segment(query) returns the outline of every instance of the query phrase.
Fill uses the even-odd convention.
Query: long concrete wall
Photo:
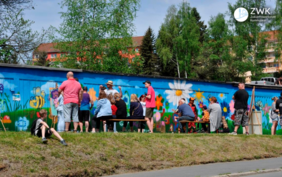
[[[134,93],[139,96],[147,91],[143,84],[144,80],[150,80],[156,92],[156,107],[154,115],[154,126],[156,131],[162,131],[171,132],[177,130],[177,125],[173,118],[174,117],[172,109],[176,109],[178,99],[183,98],[196,97],[195,103],[198,109],[198,115],[201,116],[202,112],[200,108],[202,104],[208,105],[210,96],[215,96],[222,107],[223,114],[228,120],[229,127],[233,130],[233,121],[230,117],[234,112],[234,104],[232,97],[238,86],[234,83],[223,83],[199,81],[187,80],[180,80],[176,78],[168,78],[160,77],[156,78],[141,76],[131,76],[106,73],[100,73],[88,72],[80,70],[73,70],[76,78],[79,78],[80,83],[88,87],[90,94],[95,101],[98,97],[99,85],[104,85],[108,80],[112,80],[115,85],[114,89],[121,85],[123,93],[123,97],[129,109],[130,99],[130,95]],[[36,117],[37,112],[42,108],[54,113],[54,106],[56,103],[56,93],[54,89],[57,83],[58,87],[66,78],[66,73],[70,70],[63,69],[32,67],[0,64],[0,111],[3,118],[3,122],[8,131],[29,131],[32,122]],[[279,96],[281,91],[280,87],[265,87],[263,88],[256,88],[255,96],[255,103],[256,109],[262,111],[263,129],[263,134],[269,134],[272,123],[269,117],[269,113],[271,106],[273,96]],[[46,120],[51,126],[52,120],[50,115]],[[246,88],[251,96],[252,87]],[[118,129],[121,129],[123,122],[118,123]],[[90,112],[93,114],[97,102],[94,103],[94,109]],[[278,134],[282,134],[279,125],[278,130]],[[138,125],[134,123],[134,128]],[[2,124],[0,130],[3,130]]]

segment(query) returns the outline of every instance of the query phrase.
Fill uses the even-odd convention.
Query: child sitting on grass
[[[32,132],[30,132],[34,135],[37,135],[38,137],[42,137],[42,141],[43,143],[47,143],[48,140],[45,138],[48,138],[53,134],[57,137],[64,146],[68,146],[67,145],[64,139],[59,135],[57,131],[53,128],[50,129],[47,123],[45,122],[44,121],[45,118],[47,118],[47,111],[45,109],[41,109],[39,113],[41,117],[36,120],[35,128],[33,125],[32,128]]]

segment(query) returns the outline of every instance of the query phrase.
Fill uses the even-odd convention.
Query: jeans
[[[183,128],[181,123],[179,122],[183,120],[194,121],[195,119],[195,117],[186,116],[182,116],[178,118],[178,124],[179,128],[183,131]]]

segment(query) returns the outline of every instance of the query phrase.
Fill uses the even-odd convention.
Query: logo
[[[247,10],[245,8],[241,7],[239,8],[237,8],[234,13],[234,17],[238,22],[242,22],[246,21],[249,15]]]

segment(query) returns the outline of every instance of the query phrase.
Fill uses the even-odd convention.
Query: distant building
[[[32,60],[34,62],[38,60],[41,52],[45,52],[47,55],[47,56],[46,60],[50,61],[54,61],[56,59],[64,57],[66,54],[65,52],[61,52],[61,51],[55,48],[56,43],[41,43],[35,51],[33,51]],[[128,46],[128,51],[119,51],[119,55],[120,54],[122,58],[127,58],[129,63],[133,60],[134,60],[135,57],[140,55],[140,53],[139,53],[142,42],[144,36],[138,36],[136,37],[132,37],[132,41],[133,45],[129,47]],[[133,50],[135,51],[134,54],[129,54],[128,52]]]

